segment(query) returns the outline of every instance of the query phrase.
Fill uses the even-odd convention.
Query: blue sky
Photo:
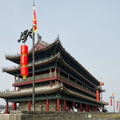
[[[96,78],[103,81],[104,85],[103,88],[107,90],[103,95],[103,100],[109,102],[109,98],[114,92],[116,101],[120,99],[120,86],[119,88],[120,80],[120,49],[120,6],[120,1],[118,0],[58,0],[36,0],[35,3],[36,12],[37,12],[38,29],[37,33],[41,34],[43,40],[49,43],[53,43],[59,33],[61,43],[67,52],[69,53],[84,67]],[[14,55],[19,52],[20,43],[17,43],[17,39],[19,38],[21,32],[27,29],[31,29],[32,23],[32,0],[27,1],[23,0],[2,0],[0,6],[0,14],[1,18],[0,23],[0,38],[1,42],[0,47],[0,69],[1,67],[0,76],[0,91],[7,89],[13,90],[12,85],[14,82],[14,77],[8,74],[2,72],[2,67],[10,67],[16,65],[11,62],[5,59],[5,55]],[[114,107],[107,106],[108,111],[112,111]],[[30,48],[32,43],[30,39],[27,42]],[[5,104],[4,100],[0,100],[0,104]]]

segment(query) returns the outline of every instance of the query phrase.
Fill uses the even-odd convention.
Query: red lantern
[[[112,99],[110,99],[110,106],[112,106]]]
[[[26,66],[21,66],[20,69],[20,73],[22,77],[23,75],[23,79],[26,79],[26,76],[28,76],[28,67]]]
[[[20,57],[20,65],[27,65],[28,63],[28,57],[24,55],[23,55],[21,56]]]
[[[23,75],[23,79],[26,79],[26,76],[28,76],[28,66],[27,68],[28,62],[28,56],[27,58],[28,50],[28,46],[26,45],[21,45],[20,50],[21,55],[20,58],[20,63],[21,67],[20,68],[20,73],[22,77]]]
[[[98,103],[99,99],[99,91],[97,89],[96,94],[96,100]]]
[[[28,46],[26,45],[21,45],[20,52],[22,55],[27,55],[28,53]]]

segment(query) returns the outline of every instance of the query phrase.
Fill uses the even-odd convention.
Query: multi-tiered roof
[[[102,101],[96,102],[96,96],[95,92],[97,88],[99,92],[103,92],[103,91],[100,87],[99,89],[100,82],[93,76],[77,61],[63,48],[60,42],[59,37],[51,44],[45,43],[47,42],[42,41],[40,36],[38,36],[38,41],[35,46],[34,51],[35,49],[35,86],[36,84],[35,91],[35,100],[44,99],[46,95],[48,99],[49,98],[55,98],[59,96],[62,99],[70,100],[72,101],[79,102],[99,106],[108,104]],[[3,93],[3,92],[0,93],[0,97],[12,102],[14,98],[15,101],[24,101],[30,99],[31,101],[32,89],[32,50],[34,49],[31,49],[28,54],[29,62],[28,66],[29,70],[29,74],[26,80],[23,80],[21,75],[20,77],[20,68],[19,64],[20,58],[20,54],[12,56],[7,55],[6,58],[7,59],[13,62],[18,64],[18,66],[17,67],[7,68],[3,68],[3,71],[13,75],[18,78],[18,80],[16,79],[14,84],[12,86],[17,87],[21,88],[17,91],[7,91]],[[52,81],[53,85],[51,86],[48,85],[49,81]],[[58,81],[57,83],[55,82]],[[43,86],[41,85],[44,84]]]

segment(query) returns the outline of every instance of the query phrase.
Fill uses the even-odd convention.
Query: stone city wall
[[[9,119],[4,119],[7,120],[120,120],[120,113],[96,113],[98,112],[94,113],[93,111],[93,113],[85,112],[86,113],[80,112],[75,113],[73,112],[46,112],[34,111],[36,112],[32,111],[25,111],[19,112],[15,111],[11,111],[11,114],[9,115]]]
[[[40,106],[43,105],[43,111],[46,111],[46,102],[43,100],[39,101],[36,101],[35,105],[36,111],[41,111],[41,110]],[[56,100],[52,100],[54,99],[50,100],[49,101],[49,111],[56,111]],[[23,111],[21,110],[26,110],[27,112],[28,108],[28,102],[27,101],[25,102],[20,102],[19,104],[19,108],[16,109]],[[31,110],[32,108],[32,103],[31,105]]]

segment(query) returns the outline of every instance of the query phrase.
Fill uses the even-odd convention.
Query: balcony
[[[33,80],[33,77],[28,77],[25,79],[20,78],[15,80],[15,83],[18,83],[31,81]],[[35,80],[37,80],[47,78],[49,77],[49,73],[46,74],[38,75],[35,76]]]
[[[70,83],[70,84],[75,86],[79,88],[83,88],[81,89],[88,91],[93,94],[95,94],[95,92],[90,90],[90,89],[87,88],[89,87],[84,87],[83,84],[79,84],[77,81],[70,78],[67,77],[69,76],[65,76],[60,74],[61,75],[59,75],[61,79],[65,81]],[[15,84],[19,83],[28,82],[32,82],[33,78],[34,77],[28,77],[25,79],[21,79],[23,78],[17,79],[15,80]],[[50,78],[50,73],[46,73],[46,74],[37,75],[35,76],[35,80],[45,79],[46,78]],[[51,77],[55,77],[55,72],[52,72]],[[57,76],[58,76],[58,75],[57,74]]]

